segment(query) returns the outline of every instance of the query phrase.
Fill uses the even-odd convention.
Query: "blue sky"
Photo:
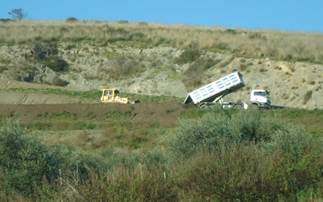
[[[197,25],[218,26],[236,28],[274,29],[292,31],[323,32],[323,0],[199,0],[100,0],[0,0],[0,18],[5,18],[9,17],[7,13],[13,8],[23,8],[28,14],[28,19],[39,19],[44,20],[61,19],[65,19],[72,16],[80,19],[115,20],[143,21],[167,24],[182,24]]]

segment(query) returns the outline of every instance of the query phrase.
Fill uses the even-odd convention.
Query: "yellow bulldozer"
[[[118,89],[114,88],[104,88],[100,91],[102,91],[101,99],[101,103],[111,103],[128,104],[132,104],[139,103],[139,100],[134,101],[130,101],[128,98],[124,97],[120,97],[119,95],[120,93]]]

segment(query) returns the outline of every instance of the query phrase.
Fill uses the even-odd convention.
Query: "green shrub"
[[[235,29],[227,29],[226,28],[225,33],[228,33],[234,35],[238,34],[238,31]]]
[[[138,25],[144,26],[148,26],[149,24],[149,23],[144,21],[140,21],[139,23],[138,21]]]
[[[291,162],[288,156],[282,155],[280,152],[268,153],[263,150],[254,144],[242,144],[237,145],[231,144],[231,146],[223,147],[223,149],[208,153],[203,152],[197,154],[190,158],[182,165],[177,167],[180,187],[185,190],[183,195],[190,199],[197,197],[201,201],[274,201],[297,201],[299,194],[308,190],[317,190],[320,182],[319,158],[316,156],[303,155],[299,162]]]
[[[76,22],[79,20],[75,17],[68,17],[66,20],[66,22]]]
[[[129,24],[129,21],[127,20],[119,20],[118,23],[121,24]]]
[[[169,163],[169,159],[167,155],[163,152],[159,150],[155,149],[155,150],[150,151],[145,154],[143,158],[143,164],[147,166],[148,168],[163,167]]]
[[[37,141],[26,136],[24,131],[16,124],[8,123],[0,129],[0,169],[3,173],[4,188],[8,193],[14,191],[26,195],[33,193],[45,178],[48,182],[52,182],[59,176],[59,168],[61,163],[60,158],[55,152],[49,150]]]
[[[282,124],[276,123],[266,118],[262,117],[261,113],[257,111],[245,111],[237,113],[228,112],[227,116],[225,111],[221,112],[217,111],[217,115],[212,113],[203,117],[197,121],[184,121],[176,132],[176,136],[174,140],[172,140],[171,147],[174,152],[186,155],[191,154],[197,151],[206,149],[209,150],[215,149],[220,145],[226,144],[226,142],[236,143],[243,142],[259,142],[268,141],[274,132],[280,130],[285,130]],[[218,115],[222,113],[222,116]]]
[[[56,72],[63,72],[68,70],[69,65],[62,57],[58,55],[58,49],[56,39],[55,39],[51,41],[44,41],[40,39],[38,39],[39,41],[34,42],[33,47],[32,45],[31,52],[33,57],[35,61],[50,68],[51,69]]]
[[[185,48],[181,55],[177,58],[175,62],[178,64],[183,64],[190,63],[196,60],[200,57],[202,53],[197,43],[192,43],[189,47]]]
[[[266,117],[263,117],[266,115],[260,111],[251,109],[247,111],[242,111],[242,112],[231,116],[230,123],[229,122],[230,127],[236,128],[235,131],[239,134],[240,142],[244,142],[243,141],[259,143],[270,140],[272,135],[277,131],[283,131],[287,128],[281,123]]]
[[[64,80],[57,76],[56,78],[55,76],[52,82],[53,85],[60,86],[64,87],[68,85],[70,83],[68,81]]]
[[[284,125],[277,120],[266,119],[266,114],[260,111],[236,112],[222,113],[217,111],[207,115],[196,121],[187,121],[182,123],[176,134],[175,138],[170,144],[170,149],[175,155],[175,161],[182,159],[176,168],[180,187],[184,191],[182,196],[184,200],[209,201],[296,201],[306,192],[316,193],[323,181],[322,175],[323,163],[323,144],[322,140],[290,125]]]
[[[36,61],[40,61],[44,60],[50,56],[59,54],[58,53],[57,43],[50,41],[47,42],[43,41],[42,40],[41,38],[37,38],[32,47],[31,50],[32,55]]]
[[[277,196],[271,192],[270,187],[266,187],[265,181],[266,175],[269,171],[271,167],[271,160],[266,157],[263,153],[254,146],[232,145],[211,153],[206,152],[199,153],[188,159],[182,166],[177,169],[180,171],[180,183],[184,190],[185,190],[184,195],[188,195],[190,199],[194,196],[198,196],[200,201],[277,201]]]
[[[9,18],[0,18],[0,22],[12,22],[13,20]]]
[[[64,72],[68,70],[69,65],[65,60],[58,56],[51,56],[47,58],[46,58],[42,63],[51,69],[56,72]]]
[[[127,154],[115,153],[108,156],[107,162],[111,168],[116,167],[121,167],[119,166],[125,167],[129,169],[134,169],[140,162],[140,156],[137,154],[133,154],[135,153]]]
[[[225,144],[226,141],[239,142],[239,137],[232,131],[232,127],[230,127],[229,118],[220,118],[211,116],[207,116],[198,121],[186,121],[182,122],[180,128],[177,130],[175,139],[171,143],[171,148],[173,152],[187,156],[204,149],[210,150],[215,149],[221,145]]]

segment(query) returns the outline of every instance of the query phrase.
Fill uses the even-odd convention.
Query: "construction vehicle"
[[[238,102],[227,102],[223,101],[223,97],[245,86],[242,74],[236,71],[217,80],[213,82],[203,86],[189,93],[188,94],[184,101],[184,104],[188,104],[192,103],[201,107],[218,104],[224,108],[235,108],[240,107],[238,108],[248,109],[248,104],[242,101]],[[270,108],[272,107],[269,95],[269,91],[261,89],[255,89],[257,90],[252,90],[250,96],[250,100],[251,104],[258,106],[260,108]],[[273,107],[278,107],[277,105]]]
[[[104,88],[100,91],[102,91],[101,99],[101,103],[111,103],[128,104],[134,104],[139,102],[138,100],[134,101],[130,101],[129,99],[125,97],[121,97],[119,96],[120,92],[118,89],[114,88]]]

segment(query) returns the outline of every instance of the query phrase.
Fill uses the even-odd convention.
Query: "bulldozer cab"
[[[119,93],[120,92],[116,89],[103,89],[102,92],[102,96],[107,97],[114,97],[118,95]]]

